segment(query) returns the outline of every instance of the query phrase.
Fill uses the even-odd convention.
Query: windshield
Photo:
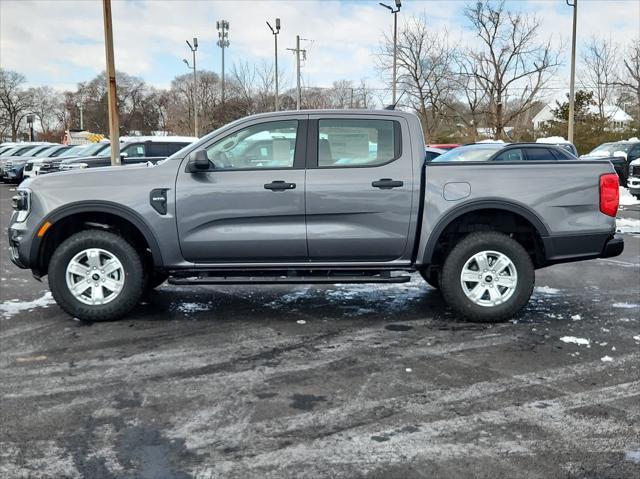
[[[432,162],[471,161],[477,162],[480,161],[486,161],[494,154],[505,146],[505,144],[484,144],[482,145],[471,145],[459,147],[451,150],[435,158]]]
[[[600,145],[586,155],[589,156],[598,156],[605,155],[612,156],[616,152],[620,151],[626,153],[628,153],[634,143],[626,142],[612,142]]]
[[[92,156],[97,155],[99,152],[101,156],[104,154],[102,150],[109,149],[108,143],[104,142],[98,142],[100,143],[95,143],[90,145],[86,145],[89,147],[84,151],[82,153],[83,156]]]
[[[59,145],[55,145],[55,146],[50,147],[40,151],[34,155],[32,156],[41,158],[42,157],[48,157],[60,147]]]
[[[19,150],[22,147],[13,147],[8,149],[2,153],[2,156],[13,156],[15,152]]]
[[[77,146],[73,146],[60,155],[58,156],[61,157],[67,157],[76,156],[82,151],[86,148],[86,145],[75,145]]]

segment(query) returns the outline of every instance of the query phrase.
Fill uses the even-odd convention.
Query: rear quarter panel
[[[417,258],[423,259],[430,235],[456,216],[456,211],[485,202],[515,206],[525,209],[540,221],[541,236],[565,236],[615,232],[615,219],[600,212],[599,205],[599,179],[602,174],[614,172],[613,165],[604,162],[577,160],[564,162],[480,163],[431,163],[426,168],[426,189],[422,223],[422,231]],[[451,195],[445,200],[444,189],[448,183],[469,184],[469,196],[458,199]]]

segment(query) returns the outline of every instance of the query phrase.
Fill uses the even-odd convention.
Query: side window
[[[524,159],[523,156],[522,149],[518,148],[509,149],[501,153],[496,157],[495,157],[493,161],[521,161]]]
[[[400,139],[396,137],[396,122],[391,120],[328,119],[319,121],[318,156],[318,167],[375,166],[385,164],[399,157],[400,152],[399,143]]]
[[[172,155],[189,144],[191,143],[181,143],[171,142],[173,143],[168,143],[164,145],[166,149],[165,155],[168,156]]]
[[[552,161],[557,159],[547,148],[525,148],[526,156],[527,156],[527,160],[532,161]]]
[[[129,145],[122,149],[121,153],[126,153],[128,158],[145,157],[145,149],[143,144],[133,144]]]
[[[220,140],[206,150],[209,159],[216,169],[249,169],[272,168],[293,168],[298,124],[298,120],[284,120],[256,124],[240,130]]]
[[[164,143],[155,142],[151,142],[146,145],[147,152],[146,156],[151,157],[164,157],[168,156],[168,145]]]

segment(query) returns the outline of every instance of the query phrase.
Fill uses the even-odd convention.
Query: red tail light
[[[609,173],[611,174],[605,174],[600,176],[600,211],[606,215],[614,217],[616,216],[619,204],[619,179],[617,174]]]

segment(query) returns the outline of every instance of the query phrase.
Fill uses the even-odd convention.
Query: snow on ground
[[[212,304],[213,303],[183,302],[172,306],[172,309],[174,309],[181,313],[188,314],[198,312],[211,310]]]
[[[0,313],[3,318],[7,319],[23,311],[30,311],[39,307],[45,307],[45,308],[54,303],[54,301],[50,292],[46,292],[43,296],[32,301],[20,301],[17,299],[8,300],[0,304]]]
[[[620,186],[619,188],[620,206],[627,206],[636,205],[640,204],[640,199],[637,198],[630,193],[626,187]]]
[[[616,303],[612,304],[612,307],[617,308],[627,309],[631,309],[640,308],[640,304],[621,302]]]
[[[564,336],[559,339],[563,342],[575,344],[579,345],[583,345],[590,346],[590,342],[591,342],[589,339],[581,338],[570,336]]]
[[[618,218],[616,220],[616,231],[622,233],[631,233],[640,234],[640,219]]]
[[[560,293],[560,290],[558,289],[547,286],[542,286],[538,287],[535,287],[535,292],[538,293],[549,295],[554,295]]]

